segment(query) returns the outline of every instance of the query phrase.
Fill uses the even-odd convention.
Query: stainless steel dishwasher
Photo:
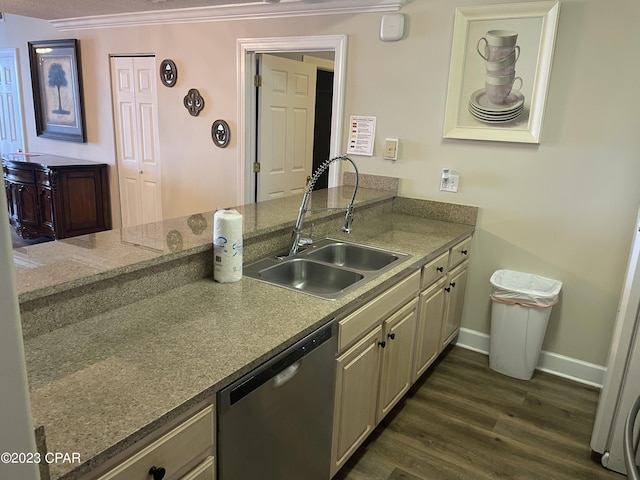
[[[335,374],[335,355],[337,350],[336,323],[332,321],[296,343],[218,393],[218,479],[223,480],[330,480],[332,429]]]

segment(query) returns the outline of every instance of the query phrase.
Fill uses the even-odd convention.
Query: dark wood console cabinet
[[[49,155],[14,155],[9,158],[2,158],[3,173],[8,205],[9,220],[18,235],[26,239],[45,237],[61,239],[111,229],[110,192],[108,178],[108,165]]]

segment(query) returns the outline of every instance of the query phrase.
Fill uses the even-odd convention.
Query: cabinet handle
[[[386,346],[386,342],[384,341],[380,341],[382,342],[378,342],[378,344],[381,348],[385,348]]]
[[[456,283],[454,282],[450,282],[450,286],[454,288],[455,288]]]
[[[165,468],[152,466],[149,471],[148,473],[153,477],[153,480],[161,480],[165,477],[166,472]]]
[[[466,255],[468,254],[468,250],[464,249],[466,250],[461,250],[461,254]]]
[[[394,340],[396,336],[396,334],[394,333],[390,333],[386,336],[392,340]]]
[[[439,272],[443,272],[444,268],[442,267],[438,267],[435,269]]]

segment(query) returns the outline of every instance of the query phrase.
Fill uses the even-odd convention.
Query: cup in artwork
[[[507,102],[512,91],[518,91],[522,88],[523,82],[521,77],[516,77],[513,75],[506,75],[508,76],[495,77],[487,76],[485,80],[485,91],[490,102],[497,105],[503,105]]]

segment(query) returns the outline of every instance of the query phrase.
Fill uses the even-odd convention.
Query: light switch
[[[398,139],[392,138],[387,138],[385,141],[383,158],[389,160],[397,160],[398,156]]]

